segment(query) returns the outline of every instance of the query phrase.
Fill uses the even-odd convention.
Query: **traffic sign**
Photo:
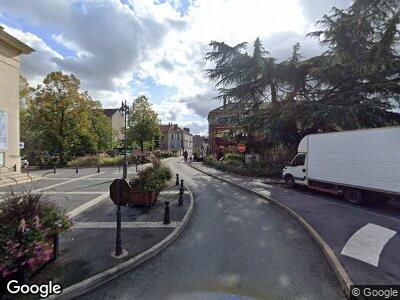
[[[244,153],[246,150],[246,145],[245,145],[241,143],[237,145],[238,150],[240,153]]]
[[[110,186],[110,197],[114,204],[124,206],[130,201],[131,197],[131,187],[129,183],[126,179],[115,179]]]

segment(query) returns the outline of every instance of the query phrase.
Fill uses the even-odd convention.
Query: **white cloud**
[[[184,3],[178,0],[168,0],[162,3],[151,0],[130,0],[122,2],[118,0],[1,0],[0,10],[10,16],[50,32],[55,43],[72,51],[77,55],[63,55],[54,50],[36,35],[6,26],[6,30],[34,48],[37,52],[23,58],[23,70],[30,79],[36,81],[42,76],[53,70],[61,70],[74,73],[81,79],[82,87],[89,90],[93,98],[100,99],[107,107],[119,105],[122,99],[133,99],[141,90],[139,82],[150,79],[157,84],[169,87],[177,91],[174,95],[155,100],[155,106],[162,120],[186,123],[195,122],[191,125],[199,130],[204,130],[206,122],[205,118],[208,110],[218,106],[217,102],[211,100],[215,92],[204,76],[205,63],[203,58],[208,49],[208,43],[213,40],[224,41],[229,44],[236,44],[245,41],[252,43],[258,36],[262,40],[265,48],[278,58],[285,59],[290,55],[292,45],[301,42],[304,56],[314,55],[320,51],[316,41],[305,38],[305,34],[314,29],[315,21],[330,10],[331,6],[346,7],[350,0],[335,0],[331,1],[317,0],[282,0],[278,1],[254,0],[190,0],[188,9],[182,14]]]

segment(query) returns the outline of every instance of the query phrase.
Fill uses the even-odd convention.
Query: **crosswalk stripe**
[[[354,258],[377,267],[378,267],[381,253],[384,247],[387,243],[397,232],[388,228],[370,223],[361,228],[356,232],[352,235],[345,245],[341,253],[343,255]]]

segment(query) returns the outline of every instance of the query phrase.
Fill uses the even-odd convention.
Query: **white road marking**
[[[80,177],[75,178],[65,181],[51,185],[50,185],[46,187],[40,188],[33,191],[31,192],[35,193],[50,189],[63,185],[77,181],[87,178],[89,178],[98,175],[106,173],[104,172],[99,172],[101,173],[92,174]]]
[[[151,228],[176,227],[180,225],[180,222],[172,222],[169,224],[163,224],[163,222],[121,222],[121,227],[124,228],[142,228],[146,227]],[[103,229],[116,228],[116,223],[114,222],[75,222],[74,224],[74,228],[83,229]]]
[[[179,190],[164,190],[166,191],[161,191],[160,194],[163,195],[174,195],[178,196],[179,194]],[[185,189],[184,194],[188,194],[190,193],[186,190]]]
[[[101,194],[100,195],[105,193],[109,191],[71,191],[67,192],[63,191],[48,191],[46,192],[42,192],[39,194],[48,195],[97,195]],[[10,193],[8,192],[0,192],[0,195],[7,195]]]
[[[56,181],[69,180],[74,178],[68,177],[44,177],[40,180],[49,181]],[[106,184],[107,181],[112,181],[116,178],[97,177],[99,178],[87,178],[83,180],[92,181],[100,181],[104,180]]]
[[[383,249],[386,244],[397,232],[388,228],[370,223],[361,228],[356,232],[350,238],[345,245],[341,253],[343,255],[357,259],[374,266],[378,268],[380,256]]]
[[[68,215],[71,219],[72,218],[76,216],[82,212],[86,210],[92,206],[96,204],[109,197],[109,192],[107,192],[103,194],[88,202],[69,212]]]

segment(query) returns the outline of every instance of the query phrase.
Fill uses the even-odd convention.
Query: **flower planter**
[[[156,201],[159,194],[160,193],[155,191],[144,193],[140,192],[137,188],[133,187],[132,190],[132,196],[129,203],[127,204],[131,207],[134,206],[144,206],[151,207]]]
[[[16,280],[22,284],[27,284],[30,277],[31,277],[47,265],[57,259],[59,255],[59,238],[58,234],[54,235],[55,236],[51,236],[47,239],[49,246],[45,249],[51,251],[51,256],[44,261],[39,263],[33,264],[30,267],[29,261],[23,265],[19,267],[17,271],[9,274],[4,277],[0,272],[0,286],[3,288],[0,288],[0,295],[6,294],[6,290],[2,287],[5,287],[8,282],[12,280]]]

